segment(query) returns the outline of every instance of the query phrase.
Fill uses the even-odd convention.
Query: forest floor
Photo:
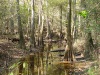
[[[27,52],[28,51],[20,49],[17,47],[17,43],[13,43],[4,39],[0,40],[0,73],[3,73],[2,72],[2,71],[9,67],[9,66],[17,60],[22,58],[26,56]],[[0,75],[1,75],[2,74],[0,74]]]
[[[28,52],[25,50],[19,49],[17,43],[13,43],[6,40],[0,40],[0,73],[2,73],[2,71],[8,67],[10,67],[8,66],[12,64],[10,63],[14,63],[16,60],[26,57],[24,56],[27,56]],[[87,61],[83,60],[85,61],[80,62],[82,61],[78,61],[76,62],[76,66],[77,70],[76,68],[76,73],[79,73],[76,75],[81,75],[82,73],[88,69],[90,68],[88,67],[90,67],[95,63],[98,61]],[[81,74],[79,74],[80,72]],[[99,56],[100,58],[100,55]]]

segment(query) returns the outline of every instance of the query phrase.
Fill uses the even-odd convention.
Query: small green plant
[[[94,68],[89,68],[88,73],[90,75],[95,75],[94,70]]]
[[[87,17],[88,12],[86,10],[82,10],[84,11],[79,12],[79,15],[85,18]]]

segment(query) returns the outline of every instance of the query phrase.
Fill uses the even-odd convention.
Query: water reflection
[[[15,63],[8,69],[7,70],[6,72],[5,70],[6,73],[2,75],[55,75],[55,72],[56,74],[58,70],[58,75],[61,75],[61,71],[59,67],[59,66],[53,64],[53,61],[55,61],[53,57],[53,54],[50,53],[51,47],[52,49],[52,44],[46,44],[45,50],[44,51],[42,47],[41,50],[38,51],[34,53],[34,52],[30,54],[30,55],[25,58],[21,59],[19,62]]]
[[[22,59],[18,65],[18,70],[19,68],[18,72],[19,74],[17,75],[22,75],[23,71],[23,61]]]
[[[34,52],[32,53],[28,56],[20,60],[19,62],[15,63],[11,66],[13,68],[9,68],[9,70],[5,72],[7,73],[2,75],[75,75],[73,74],[67,74],[67,70],[65,70],[64,66],[60,64],[59,64],[61,57],[59,57],[59,53],[55,53],[54,51],[54,53],[49,50],[53,49],[51,50],[56,49],[54,46],[51,46],[55,44],[50,43],[48,44],[46,44],[46,46],[44,50],[42,48],[38,51],[34,53]],[[60,56],[62,53],[64,52],[60,53]]]
[[[30,55],[26,58],[25,59],[21,59],[15,66],[15,64],[11,65],[13,66],[11,70],[5,72],[7,73],[4,75],[75,75],[73,74],[69,74],[65,73],[68,71],[66,70],[65,70],[63,65],[57,63],[59,62],[57,61],[52,64],[49,63],[48,65],[48,69],[47,66],[45,64],[46,62],[43,58],[43,61],[40,57],[40,59],[37,59],[38,57],[37,58],[38,54],[37,56],[33,54],[31,55]]]

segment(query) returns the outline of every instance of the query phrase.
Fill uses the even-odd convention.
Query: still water
[[[72,64],[70,65],[74,67],[69,67],[68,69],[68,67],[70,64],[71,63],[66,63],[62,62],[64,63],[61,62],[63,58],[62,55],[64,55],[64,52],[50,52],[50,51],[58,48],[56,46],[52,47],[50,44],[46,44],[48,45],[46,46],[44,51],[40,50],[42,51],[37,51],[36,53],[32,53],[24,58],[21,59],[17,62],[12,64],[9,68],[5,69],[5,70],[2,75],[88,75],[83,72],[75,71],[75,65]],[[66,69],[66,64],[67,64],[67,68]]]
[[[53,64],[49,62],[47,66],[46,63],[43,59],[43,61],[39,58],[38,60],[38,57],[33,55],[31,55],[26,58],[24,59],[21,59],[19,62],[15,63],[7,69],[5,70],[3,75],[65,75],[64,72],[65,72],[63,68],[60,64],[56,64],[56,61],[55,63],[54,61],[55,64]]]

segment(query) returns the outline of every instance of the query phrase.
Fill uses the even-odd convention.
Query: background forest
[[[0,0],[0,75],[58,75],[99,75],[100,67],[100,15],[100,0]]]

